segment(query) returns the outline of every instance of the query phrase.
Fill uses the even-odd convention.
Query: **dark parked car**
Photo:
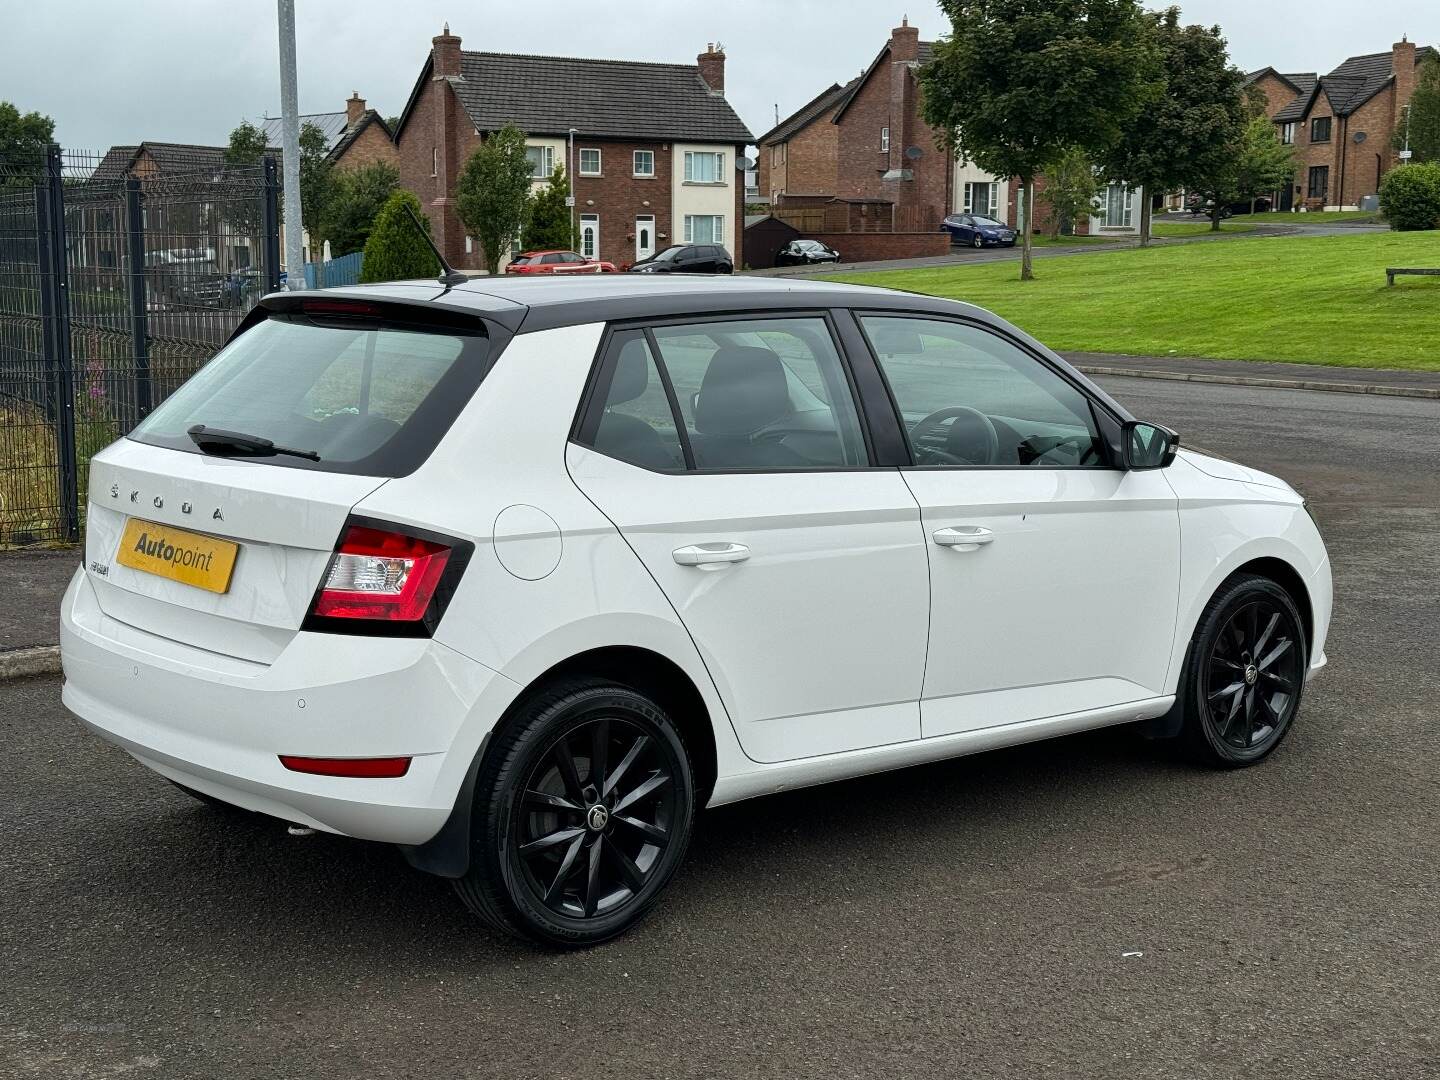
[[[949,232],[953,243],[963,244],[977,248],[994,245],[999,246],[1013,246],[1016,241],[1016,232],[1004,223],[983,215],[959,213],[947,216],[942,223],[941,229]]]
[[[732,274],[734,269],[734,261],[724,247],[711,244],[685,244],[672,246],[647,259],[637,262],[630,267],[630,273]]]
[[[799,239],[791,242],[780,249],[775,256],[775,266],[798,265],[805,265],[821,263],[839,263],[840,255],[838,251],[816,240]]]

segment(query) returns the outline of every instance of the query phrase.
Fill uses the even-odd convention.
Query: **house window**
[[[1307,196],[1312,199],[1323,199],[1327,198],[1329,166],[1314,166],[1309,169]]]
[[[655,173],[655,159],[654,152],[649,150],[635,150],[633,154],[633,176],[638,177],[653,177]]]
[[[883,126],[880,131],[880,153],[889,153],[890,130],[888,126]]]
[[[593,148],[588,149],[582,148],[579,152],[579,173],[583,176],[601,176],[601,150]]]
[[[546,180],[552,176],[554,169],[554,147],[547,145],[531,145],[526,147],[526,156],[531,168],[531,176],[533,180]]]
[[[1104,210],[1103,223],[1104,227],[1115,228],[1130,227],[1132,223],[1133,205],[1133,190],[1126,185],[1118,183],[1112,183],[1107,186],[1104,196]]]
[[[1319,117],[1312,120],[1310,142],[1315,143],[1329,142],[1331,138],[1331,117]]]
[[[998,212],[998,182],[965,182],[963,190],[963,213],[976,214],[996,219]]]
[[[582,214],[580,218],[580,252],[586,259],[593,259],[597,257],[598,246],[599,214]]]
[[[690,215],[684,215],[684,242],[702,244],[724,244],[724,215]]]
[[[438,175],[438,148],[432,146],[432,169],[431,176],[434,177]]]
[[[1288,145],[1293,145],[1295,140],[1295,134],[1297,126],[1295,122],[1285,122],[1281,128],[1281,143]]]
[[[685,182],[704,183],[724,183],[723,163],[725,154],[718,152],[697,152],[687,151],[684,155],[684,178]]]

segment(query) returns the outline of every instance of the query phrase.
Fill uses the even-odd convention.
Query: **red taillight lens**
[[[359,778],[398,778],[407,774],[411,757],[369,758],[352,759],[340,758],[320,758],[280,755],[280,760],[284,767],[292,771],[320,775]]]
[[[453,550],[446,545],[397,532],[353,525],[347,528],[317,596],[312,614],[320,617],[397,622],[417,622],[424,617]]]

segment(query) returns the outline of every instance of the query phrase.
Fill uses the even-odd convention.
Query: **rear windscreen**
[[[286,454],[258,458],[276,466],[391,477],[409,474],[425,460],[473,393],[484,374],[490,344],[478,325],[475,333],[366,319],[313,319],[307,316],[274,314],[237,337],[129,434],[135,441],[197,453],[202,452],[186,433],[194,424],[272,441],[275,445],[318,455],[318,461]]]

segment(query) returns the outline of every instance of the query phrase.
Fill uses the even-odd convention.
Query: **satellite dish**
[[[915,145],[911,145],[905,149],[904,156],[908,159],[913,161],[918,160],[923,156],[923,151],[921,147]]]
[[[736,158],[736,169],[743,172],[755,168],[756,161],[749,157],[744,156]]]
[[[1358,131],[1353,136],[1353,140],[1356,144],[1360,144],[1366,141],[1367,137],[1367,133],[1364,131]]]

